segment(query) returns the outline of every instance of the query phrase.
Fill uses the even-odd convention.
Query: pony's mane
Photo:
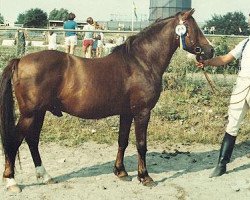
[[[124,43],[120,45],[115,47],[112,52],[122,52],[122,54],[126,59],[130,57],[131,51],[131,47],[134,41],[136,40],[140,41],[139,40],[151,37],[153,36],[151,35],[157,32],[162,29],[162,27],[166,25],[169,21],[179,15],[182,12],[180,12],[176,14],[176,15],[165,18],[160,18],[147,27],[146,27],[141,31],[135,35],[129,36]]]

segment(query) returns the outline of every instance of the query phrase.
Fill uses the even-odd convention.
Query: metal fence
[[[64,50],[64,36],[66,31],[73,31],[77,32],[78,38],[78,43],[77,47],[79,51],[78,55],[81,55],[80,51],[82,46],[82,41],[85,30],[73,30],[57,29],[35,28],[22,28],[0,27],[0,44],[1,48],[6,47],[4,53],[2,50],[1,54],[12,51],[14,50],[9,50],[14,47],[15,34],[18,30],[22,30],[26,32],[28,36],[26,39],[26,44],[28,52],[32,47],[36,47],[38,51],[39,50],[47,49],[48,43],[47,37],[49,32],[52,30],[57,33],[58,50]],[[109,44],[112,40],[115,45],[116,41],[119,37],[123,37],[124,40],[131,35],[137,34],[140,31],[131,31],[109,30],[94,30],[95,33],[102,32],[104,35],[104,43]],[[235,38],[237,41],[245,38],[248,36],[230,35],[223,35],[209,34],[205,34],[209,40],[214,40],[219,39],[223,37],[230,38]],[[110,50],[105,50],[106,53],[102,54],[104,55],[110,52]]]

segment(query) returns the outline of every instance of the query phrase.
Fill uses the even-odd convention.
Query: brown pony
[[[125,43],[115,48],[111,54],[103,58],[91,59],[80,58],[63,52],[47,50],[30,54],[18,59],[13,59],[3,71],[0,84],[0,107],[1,135],[5,158],[5,169],[2,177],[6,180],[6,186],[9,191],[20,192],[21,190],[14,178],[14,171],[16,154],[24,138],[28,145],[35,165],[37,177],[51,183],[52,179],[43,167],[38,148],[39,138],[46,111],[50,112],[57,116],[62,116],[62,111],[75,116],[87,119],[97,119],[120,114],[120,125],[117,156],[114,166],[114,172],[120,179],[127,179],[128,175],[123,162],[125,150],[128,145],[128,141],[131,124],[134,119],[136,142],[138,153],[138,179],[145,185],[153,185],[154,182],[148,173],[146,166],[147,136],[147,129],[150,117],[150,113],[159,99],[161,89],[162,77],[169,63],[172,56],[178,47],[182,38],[185,45],[185,49],[203,59],[207,59],[213,57],[213,49],[197,25],[192,15],[195,10],[179,13],[175,16],[157,21],[136,35],[129,37]],[[21,117],[15,125],[12,86],[17,100]],[[186,29],[180,37],[175,30],[179,24]]]

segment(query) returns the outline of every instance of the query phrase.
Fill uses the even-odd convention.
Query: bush
[[[234,61],[230,63],[226,66],[222,67],[209,67],[206,69],[210,72],[215,74],[215,73],[219,74],[223,73],[232,74],[237,74],[238,72],[238,68],[239,62],[238,60],[234,60]],[[219,38],[215,43],[215,56],[225,55],[230,52],[229,42],[230,38],[226,37],[223,37]]]

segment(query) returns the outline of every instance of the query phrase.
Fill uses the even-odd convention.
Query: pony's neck
[[[175,29],[177,22],[175,18],[171,18],[166,22],[164,24],[160,24],[153,26],[144,33],[145,37],[138,40],[137,45],[133,45],[133,53],[136,59],[139,60],[139,63],[143,64],[147,67],[152,71],[162,76],[169,64],[172,57],[174,53],[178,47],[178,42],[177,44]]]

